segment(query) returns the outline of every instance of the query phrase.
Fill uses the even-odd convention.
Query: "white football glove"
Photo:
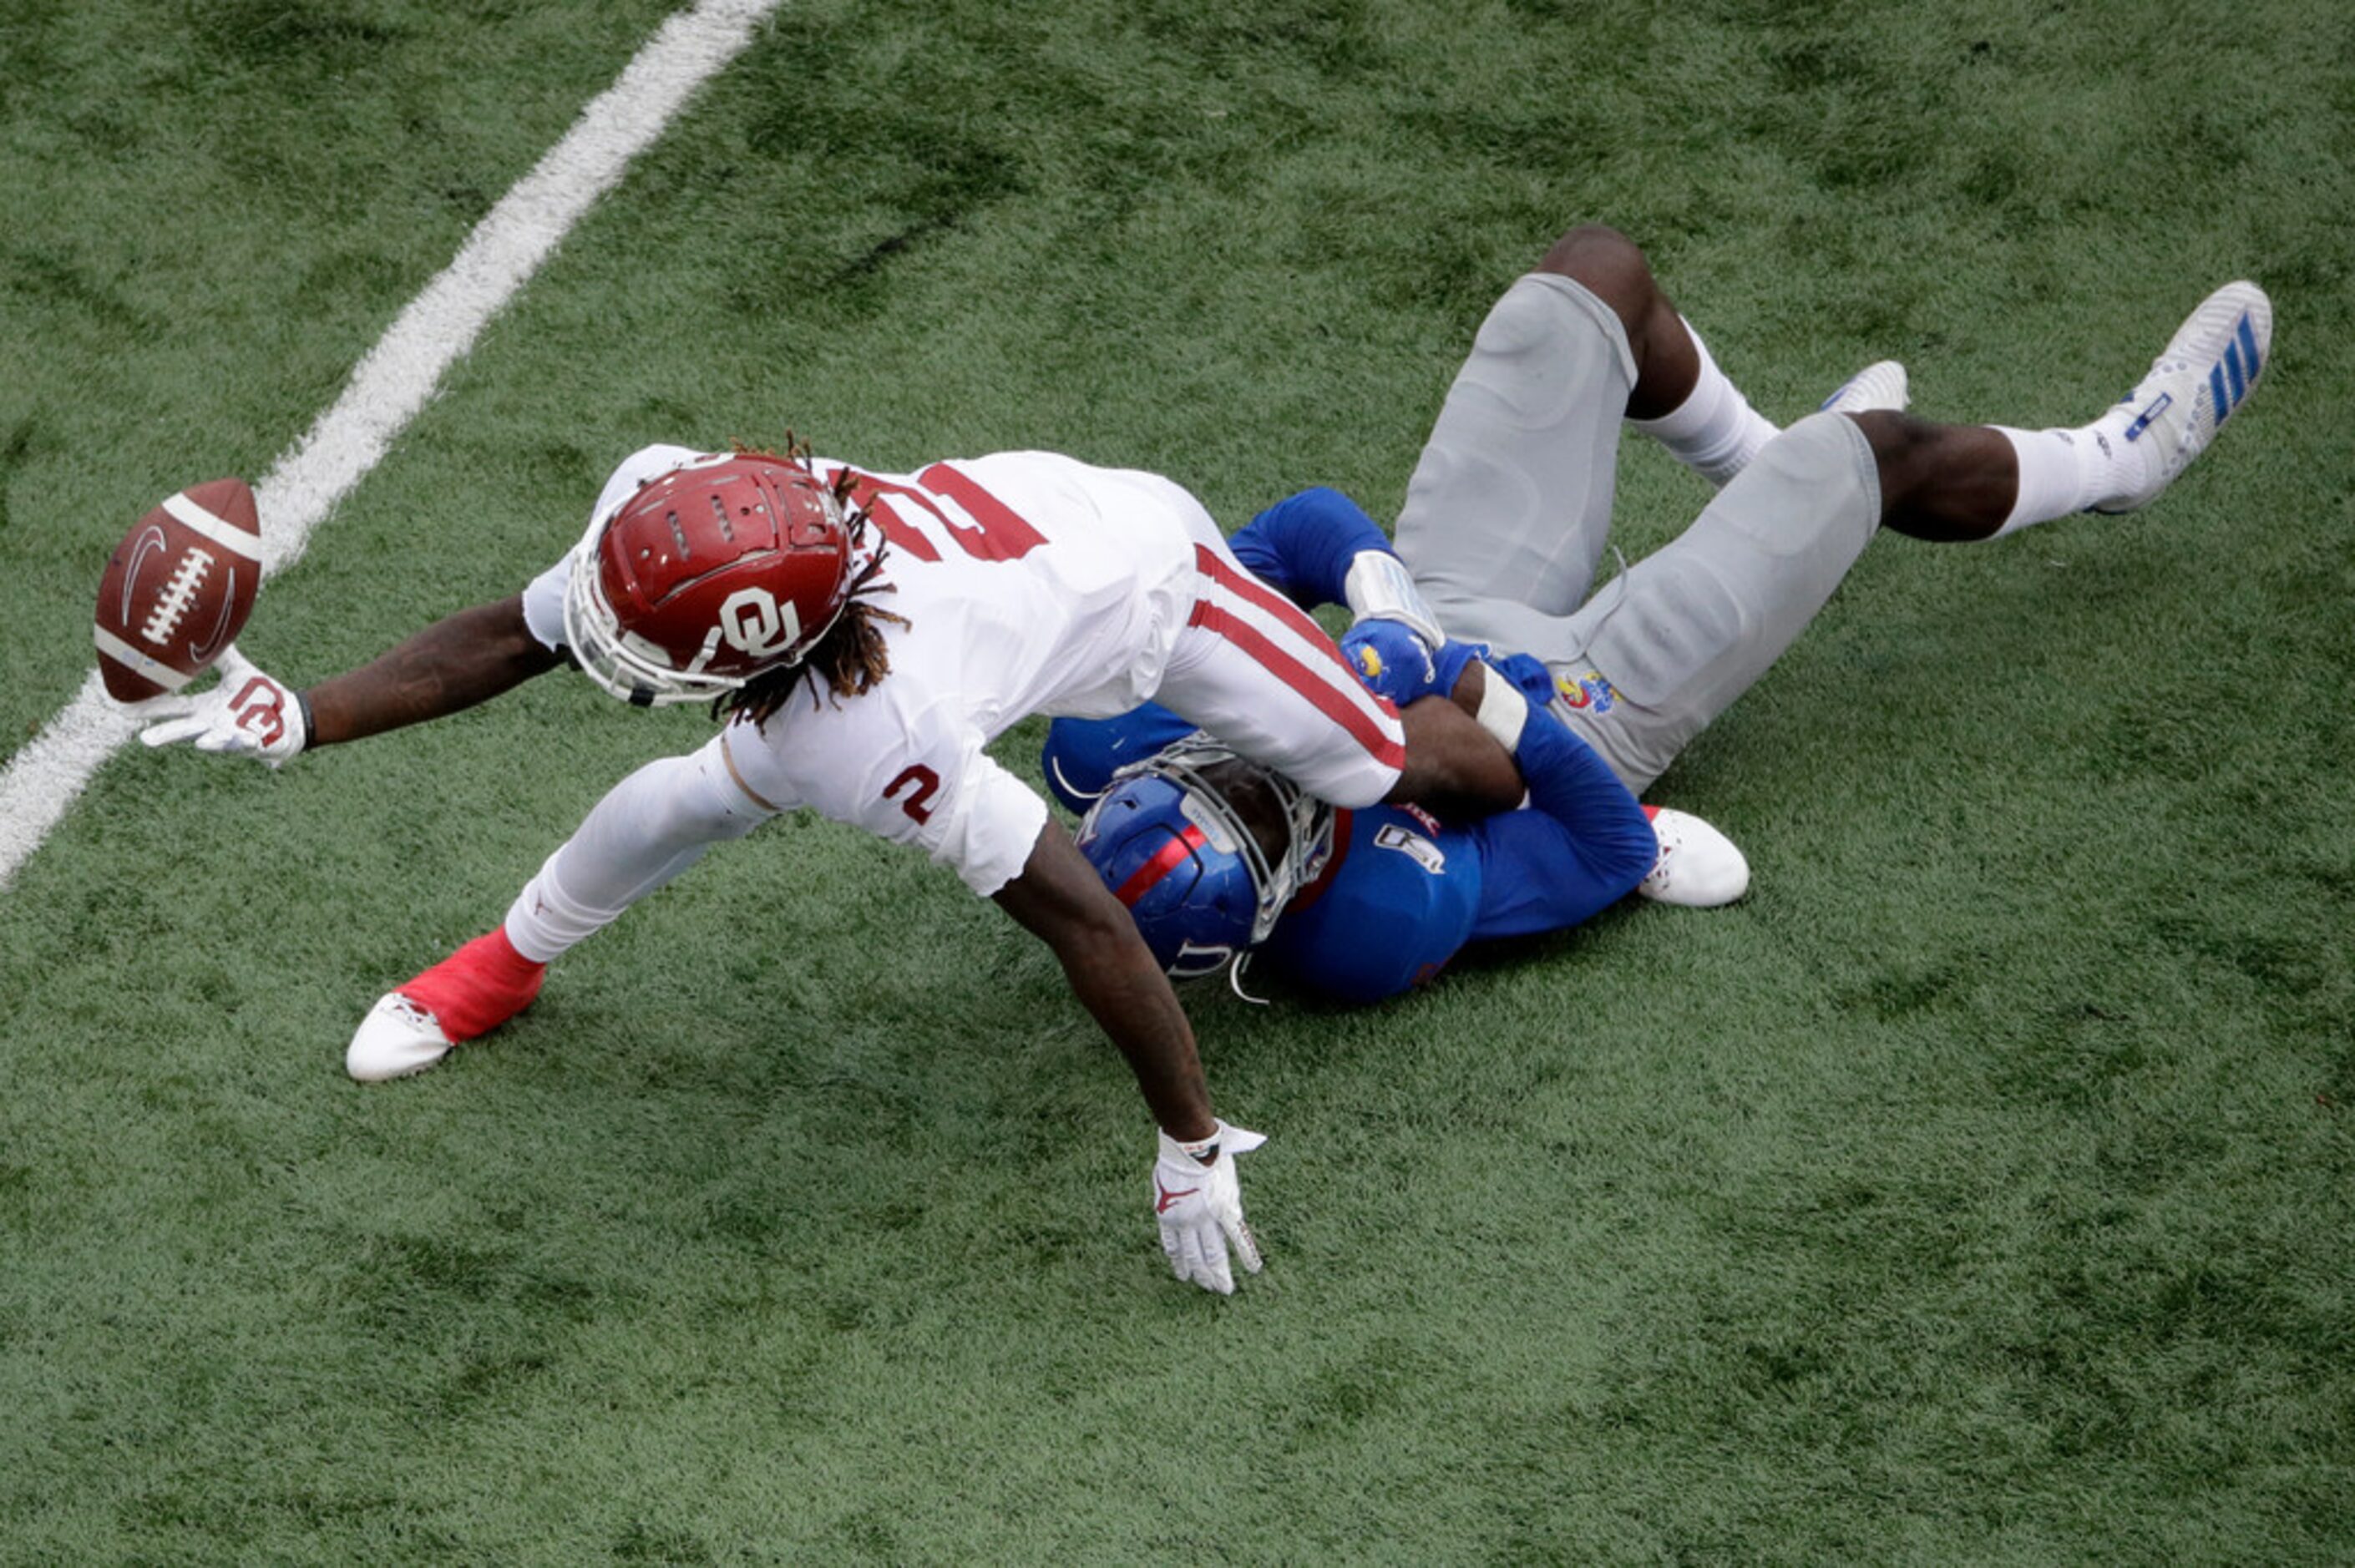
[[[1264,1143],[1263,1135],[1231,1127],[1220,1120],[1208,1139],[1188,1144],[1159,1133],[1159,1154],[1153,1171],[1155,1206],[1163,1245],[1176,1277],[1224,1295],[1235,1289],[1228,1255],[1230,1244],[1248,1272],[1261,1271],[1263,1256],[1243,1214],[1233,1160]],[[1207,1165],[1199,1156],[1213,1156]]]
[[[258,670],[232,645],[222,652],[219,681],[199,694],[159,697],[132,705],[142,719],[157,720],[141,732],[141,741],[151,748],[186,741],[203,752],[250,756],[274,768],[304,750],[311,736],[311,714],[300,693]]]

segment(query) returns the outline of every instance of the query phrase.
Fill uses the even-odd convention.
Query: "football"
[[[112,555],[100,585],[94,623],[95,643],[106,690],[118,701],[133,702],[177,691],[209,667],[241,629],[250,612],[261,575],[261,539],[255,497],[244,480],[229,477],[195,485],[168,498],[135,524]]]

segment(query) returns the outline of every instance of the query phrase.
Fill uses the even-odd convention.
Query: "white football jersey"
[[[1196,596],[1195,544],[1220,536],[1206,511],[1178,484],[1145,471],[1099,469],[1054,453],[1019,452],[934,463],[915,475],[858,473],[853,493],[888,541],[881,580],[892,586],[867,601],[908,621],[881,623],[890,671],[868,694],[836,702],[814,678],[759,729],[741,721],[726,732],[730,757],[744,786],[773,810],[807,806],[894,841],[919,844],[985,895],[1018,874],[1047,818],[1043,800],[986,755],[985,745],[1029,715],[1109,717],[1153,695]],[[632,456],[607,482],[596,515],[608,515],[643,482],[700,455],[682,447],[652,447]],[[526,590],[526,619],[543,643],[559,647],[570,554]],[[820,460],[815,469],[829,481],[845,465]]]

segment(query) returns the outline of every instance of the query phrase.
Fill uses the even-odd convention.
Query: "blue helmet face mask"
[[[1332,844],[1331,808],[1303,794],[1290,780],[1199,733],[1117,771],[1080,825],[1077,844],[1107,885],[1129,909],[1155,958],[1174,979],[1216,974],[1268,937],[1286,904],[1321,869]]]

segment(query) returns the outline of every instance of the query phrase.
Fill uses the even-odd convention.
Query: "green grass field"
[[[1930,418],[2077,424],[2118,395],[2209,287],[2252,276],[2278,306],[2265,389],[2160,505],[1966,549],[1879,540],[1817,627],[1654,792],[1722,825],[1750,853],[1753,892],[1722,912],[1643,907],[1468,961],[1426,995],[1361,1013],[1189,997],[1221,1110],[1273,1139],[1242,1170],[1270,1269],[1223,1301],[1169,1279],[1146,1208],[1150,1120],[1043,949],[923,860],[819,821],[781,821],[566,958],[525,1018],[417,1081],[361,1089],[340,1051],[373,997],[479,930],[612,781],[709,732],[699,711],[634,715],[560,677],[444,724],[265,769],[134,747],[114,758],[0,897],[0,1563],[998,1562],[2317,1563],[2355,1561],[2355,741],[2354,12],[2317,5],[1728,0],[1604,8],[1529,0],[1057,0],[1033,6],[789,0],[520,294],[263,599],[241,643],[267,669],[314,681],[457,606],[512,591],[570,544],[607,469],[638,444],[780,435],[877,467],[1032,444],[1172,474],[1231,525],[1304,483],[1337,483],[1388,515],[1471,332],[1499,289],[1575,220],[1625,228],[1762,409],[1794,418],[1869,359],[1902,356]],[[355,363],[667,15],[666,4],[8,0],[0,8],[0,752],[22,747],[84,680],[96,577],[128,522],[185,483],[269,470],[341,390]],[[1674,535],[1706,487],[1631,440],[1619,507],[1631,558]],[[1035,777],[1036,723],[998,749]]]

